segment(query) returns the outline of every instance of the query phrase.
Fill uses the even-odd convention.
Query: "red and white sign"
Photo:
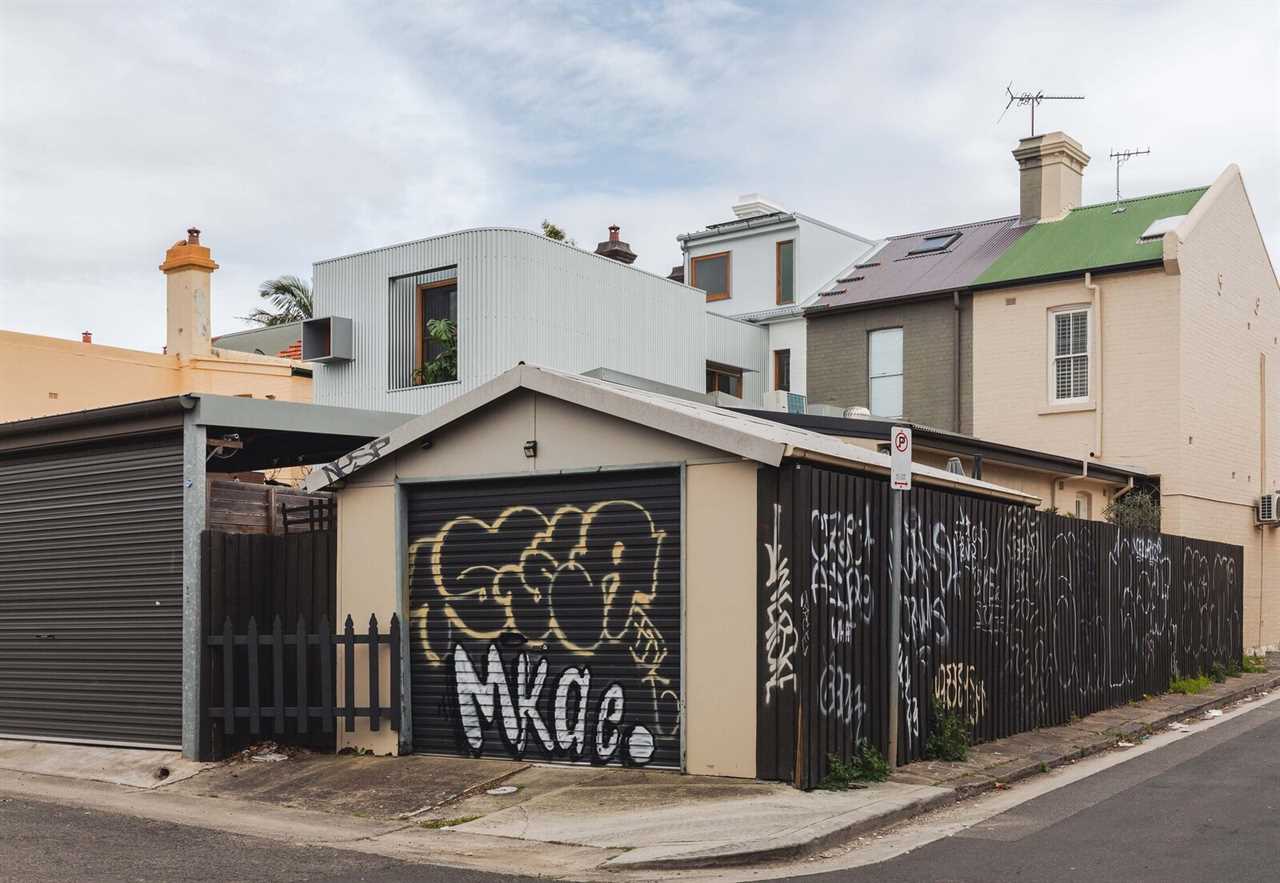
[[[912,473],[912,438],[911,429],[906,427],[894,426],[891,431],[890,443],[891,465],[891,488],[895,490],[910,490]]]

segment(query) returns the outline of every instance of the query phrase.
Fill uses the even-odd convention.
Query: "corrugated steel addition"
[[[153,440],[46,451],[0,458],[0,734],[174,747],[181,743],[183,462],[181,438],[167,435]]]
[[[426,484],[408,490],[408,515],[413,734],[415,751],[584,763],[680,767],[681,503],[679,473],[673,469],[494,481]]]

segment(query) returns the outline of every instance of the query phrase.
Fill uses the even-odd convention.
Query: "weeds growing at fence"
[[[969,725],[962,717],[949,710],[942,710],[934,714],[933,730],[926,744],[925,758],[952,762],[958,762],[966,760],[969,743]]]
[[[849,761],[845,761],[835,755],[828,755],[828,771],[826,776],[818,786],[821,790],[844,790],[863,782],[881,782],[887,780],[890,770],[888,763],[878,750],[868,742],[864,741],[859,744]]]
[[[1242,660],[1241,665],[1243,673],[1264,673],[1266,669],[1265,661],[1262,657],[1249,655],[1245,655]]]
[[[1225,682],[1227,678],[1227,668],[1218,662],[1214,662],[1209,668],[1208,677],[1215,683],[1221,684]]]
[[[446,819],[437,819],[421,822],[419,826],[431,830],[435,830],[457,826],[473,821],[481,817],[477,815]]]
[[[1211,683],[1210,679],[1203,675],[1198,675],[1194,677],[1182,678],[1171,681],[1169,688],[1169,692],[1187,695],[1197,694],[1210,687]]]

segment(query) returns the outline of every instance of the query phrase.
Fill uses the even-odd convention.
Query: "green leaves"
[[[301,278],[291,275],[282,276],[262,282],[259,288],[259,296],[270,303],[272,309],[257,308],[249,315],[241,318],[265,326],[274,326],[298,322],[313,317],[313,298],[310,284]]]

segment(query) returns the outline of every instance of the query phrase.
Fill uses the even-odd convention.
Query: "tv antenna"
[[[1034,92],[1026,91],[1015,93],[1012,89],[1012,80],[1006,88],[1009,99],[1003,112],[997,122],[998,123],[1013,105],[1030,107],[1030,124],[1031,128],[1030,137],[1035,137],[1035,110],[1037,105],[1046,100],[1085,100],[1085,95],[1046,95],[1041,91]]]
[[[1115,162],[1116,172],[1116,201],[1112,213],[1120,213],[1126,210],[1120,203],[1120,167],[1134,157],[1151,154],[1150,148],[1145,149],[1125,149],[1117,151],[1111,151],[1109,155]]]

